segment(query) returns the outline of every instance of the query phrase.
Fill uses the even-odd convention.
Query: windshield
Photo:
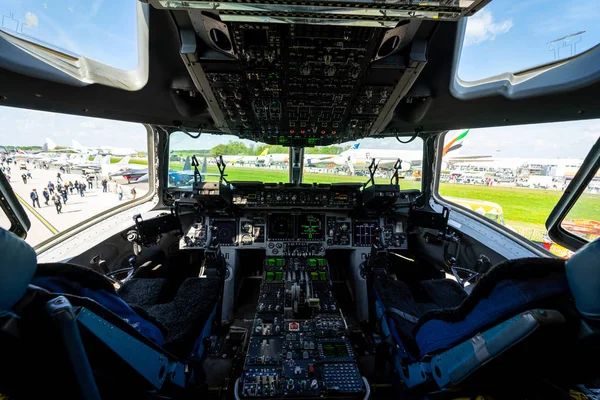
[[[147,161],[147,134],[143,125],[130,123],[4,107],[0,107],[0,170],[6,177],[32,223],[26,239],[30,245],[35,246],[61,232],[77,225],[108,210],[143,196],[148,192],[149,184]],[[0,221],[0,226],[5,228],[10,225],[5,216]]]
[[[230,181],[259,181],[269,183],[289,182],[289,148],[278,145],[272,145],[240,139],[230,135],[202,134],[200,138],[194,139],[182,132],[174,132],[170,138],[169,171],[169,187],[190,188],[194,179],[192,156],[196,156],[203,181],[217,181],[219,177],[217,160],[220,155],[226,165],[226,179]],[[409,143],[403,144],[392,138],[369,138],[340,144],[320,147],[305,148],[304,160],[303,183],[366,182],[369,178],[368,168],[374,158],[380,164],[375,175],[375,183],[389,183],[394,171],[393,167],[399,158],[403,161],[400,172],[401,188],[420,188],[422,153],[423,142],[419,137]]]

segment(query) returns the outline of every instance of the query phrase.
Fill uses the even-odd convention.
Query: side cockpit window
[[[0,107],[0,119],[2,126],[0,133],[0,169],[7,182],[8,190],[13,193],[18,207],[24,211],[32,224],[25,240],[34,247],[61,233],[109,211],[143,198],[149,189],[148,150],[147,132],[144,125],[4,107]],[[4,215],[0,219],[0,226],[7,229],[11,228],[11,219]]]
[[[445,201],[465,211],[480,215],[490,222],[504,227],[513,234],[517,234],[539,245],[560,257],[568,257],[573,253],[550,238],[546,225],[546,220],[580,169],[588,153],[600,135],[598,120],[587,120],[544,124],[456,130],[448,132],[444,138],[438,188],[438,193]],[[589,182],[584,193],[564,220],[562,226],[567,231],[584,236],[588,241],[600,234],[600,176],[596,177]]]

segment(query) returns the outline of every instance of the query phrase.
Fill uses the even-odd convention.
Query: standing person
[[[80,195],[82,197],[84,197],[84,192],[86,189],[86,187],[84,183],[80,183],[79,185]]]
[[[57,194],[56,193],[53,197],[53,201],[55,205],[57,212],[57,214],[61,214],[62,206],[60,198],[61,197]]]
[[[49,196],[48,189],[46,188],[44,188],[43,193],[43,195],[45,199],[45,205],[49,205],[48,204],[50,198],[50,194]]]
[[[66,206],[68,198],[68,193],[65,186],[60,192],[61,196],[62,196],[63,202]]]
[[[91,176],[90,175],[87,179],[88,185],[88,189],[93,189],[93,177]]]
[[[47,186],[49,191],[50,195],[53,195],[54,193],[54,184],[50,181],[49,181]]]
[[[63,181],[61,175],[61,173],[59,172],[57,172],[57,183],[61,182]]]
[[[73,184],[70,180],[67,184],[67,185],[69,189],[70,194],[72,195],[73,193]]]
[[[39,196],[35,188],[34,188],[30,194],[30,197],[32,201],[34,209],[36,207],[36,203],[38,208],[41,208],[39,201]]]
[[[132,199],[135,199],[137,194],[136,189],[135,191],[135,187],[133,187],[130,192],[132,196]]]
[[[107,192],[107,185],[108,183],[106,179],[103,179],[102,182],[103,192]]]
[[[123,196],[123,190],[121,186],[119,185],[117,185],[117,190],[116,190],[118,195],[118,199],[119,201],[122,200]]]
[[[27,178],[26,174],[22,174],[21,177],[24,184],[27,184]]]

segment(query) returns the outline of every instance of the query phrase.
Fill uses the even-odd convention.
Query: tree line
[[[277,154],[288,153],[288,148],[280,145],[266,145],[262,144],[252,145],[254,144],[247,145],[240,141],[231,141],[227,143],[215,146],[209,150],[185,150],[175,151],[176,154],[182,157],[185,157],[193,155],[200,156],[208,156],[215,157],[221,155],[235,155],[258,156],[268,149],[268,154]],[[305,148],[305,154],[338,154],[350,148],[350,146],[325,146],[321,147],[309,147]]]

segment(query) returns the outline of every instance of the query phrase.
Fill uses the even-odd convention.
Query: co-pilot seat
[[[565,272],[565,260],[551,258],[533,258],[506,261],[494,267],[484,274],[468,296],[456,282],[446,279],[421,282],[418,287],[410,287],[401,281],[396,281],[386,276],[375,279],[373,284],[378,322],[383,335],[390,346],[394,364],[402,379],[409,388],[424,387],[435,390],[457,386],[478,370],[543,328],[552,327],[542,331],[551,333],[543,335],[546,340],[559,339],[558,333],[565,325],[565,315],[569,314],[571,293]],[[582,253],[592,251],[591,247],[582,249]],[[535,344],[542,343],[538,335]],[[600,248],[600,241],[594,245]]]
[[[9,249],[0,260],[0,327],[2,327],[0,345],[3,357],[0,373],[0,393],[28,398],[40,394],[56,394],[64,398],[99,398],[99,391],[103,395],[126,394],[139,395],[140,391],[160,393],[164,391],[184,390],[189,383],[202,374],[199,365],[202,349],[202,339],[208,336],[220,294],[220,277],[190,278],[184,281],[171,299],[142,306],[130,306],[117,295],[112,285],[103,276],[85,268],[66,264],[37,265],[35,252],[23,240],[0,228],[0,248]],[[189,304],[200,297],[199,290],[203,290],[204,298],[196,304]]]

